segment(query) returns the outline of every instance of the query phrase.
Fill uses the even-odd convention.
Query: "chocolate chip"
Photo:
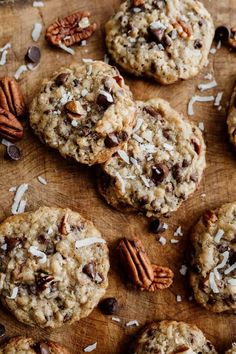
[[[41,244],[47,244],[48,242],[48,240],[45,235],[42,234],[37,237],[37,241]]]
[[[4,336],[6,332],[5,327],[4,325],[0,324],[0,337]]]
[[[161,163],[152,167],[152,178],[153,182],[157,185],[163,181],[167,176],[169,172],[169,170],[167,166],[165,164]]]
[[[112,133],[111,133],[106,136],[108,137],[106,137],[104,142],[106,147],[110,148],[115,147],[119,145],[119,142],[116,134]]]
[[[232,252],[234,253],[230,253],[229,257],[229,261],[228,261],[230,265],[234,265],[232,264],[236,263],[236,252]]]
[[[165,228],[162,226],[165,224],[161,223],[159,219],[154,219],[150,222],[149,227],[149,231],[152,233],[157,234],[161,233],[165,231]]]
[[[149,29],[150,39],[155,41],[155,42],[159,44],[163,44],[163,40],[165,32],[166,31],[162,28],[156,29],[151,28]]]
[[[21,152],[19,148],[16,145],[12,144],[10,145],[8,145],[6,149],[6,157],[11,159],[12,160],[16,161],[20,160],[21,156]]]
[[[194,48],[197,49],[201,49],[203,45],[202,42],[198,39],[197,38],[194,42]]]
[[[37,64],[39,63],[41,58],[41,54],[40,49],[36,46],[32,46],[28,48],[26,55],[26,60],[28,60],[30,62]]]
[[[118,137],[119,141],[123,142],[128,140],[129,137],[127,133],[125,132],[127,131],[121,131],[118,135]]]
[[[74,78],[73,83],[76,88],[79,84],[79,80],[78,79],[75,79]]]
[[[230,33],[231,33],[229,28],[227,26],[223,25],[218,27],[217,27],[215,31],[215,38],[214,36],[215,41],[219,42],[220,41],[224,42],[228,41],[229,37],[230,37]]]
[[[89,263],[84,266],[82,271],[90,278],[94,280],[96,276],[96,264],[93,262],[91,262]]]
[[[5,241],[7,245],[7,251],[11,251],[12,250],[16,247],[20,245],[21,241],[19,238],[11,238],[5,237]]]
[[[55,80],[56,85],[59,86],[64,85],[67,81],[69,77],[69,73],[62,73],[60,74],[59,74]]]
[[[117,314],[119,306],[118,307],[118,302],[115,298],[111,297],[105,299],[100,302],[100,308],[103,313],[107,315],[112,315]]]
[[[102,107],[102,108],[106,110],[107,109],[111,106],[113,102],[110,102],[108,99],[108,97],[102,94],[99,94],[97,98],[97,104]]]
[[[184,159],[182,163],[182,167],[185,168],[187,167],[192,163],[186,159]]]
[[[43,291],[48,287],[49,283],[52,283],[54,279],[54,277],[47,274],[38,274],[36,277],[36,283],[37,291],[41,292],[42,291]]]
[[[181,173],[182,169],[180,165],[181,164],[177,164],[173,166],[172,171],[173,178],[177,181],[176,182],[180,183],[182,179],[182,175]]]
[[[50,354],[50,349],[47,343],[36,343],[33,347],[33,348],[37,354]]]

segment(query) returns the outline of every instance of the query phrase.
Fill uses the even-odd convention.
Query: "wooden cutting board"
[[[210,54],[210,64],[194,79],[166,87],[161,86],[155,83],[130,77],[126,77],[136,99],[146,99],[157,96],[169,100],[174,108],[186,115],[187,104],[192,95],[198,93],[197,84],[205,82],[204,77],[207,73],[214,73],[218,86],[209,94],[215,94],[219,91],[224,91],[221,111],[217,110],[211,103],[195,104],[195,116],[190,118],[194,123],[204,122],[207,147],[207,168],[200,189],[174,214],[167,221],[169,228],[165,235],[169,242],[164,246],[160,245],[155,235],[148,233],[148,221],[145,217],[117,212],[106,205],[97,192],[94,168],[88,168],[65,160],[56,152],[42,145],[25,122],[25,137],[19,144],[24,156],[19,162],[11,162],[4,160],[4,147],[0,145],[0,221],[9,215],[14,194],[8,191],[10,187],[29,182],[29,190],[27,194],[27,210],[34,210],[42,205],[68,207],[80,212],[97,226],[108,241],[110,249],[111,268],[107,295],[117,297],[121,307],[118,315],[122,321],[118,324],[101,314],[99,310],[94,310],[90,316],[76,324],[56,330],[40,330],[31,328],[18,322],[4,309],[0,307],[0,322],[6,326],[7,336],[23,334],[34,336],[39,339],[53,339],[63,344],[74,354],[83,353],[83,348],[97,341],[96,354],[124,354],[137,329],[124,326],[130,320],[137,319],[142,326],[147,321],[167,319],[181,320],[198,325],[220,351],[227,349],[236,338],[236,320],[234,316],[213,314],[203,309],[193,302],[188,301],[189,291],[186,278],[179,273],[180,266],[186,263],[187,249],[189,242],[189,230],[204,210],[217,207],[223,203],[236,200],[236,155],[228,141],[226,125],[226,116],[227,106],[236,76],[236,54],[230,53],[227,48],[222,48],[214,55]],[[7,65],[0,67],[0,76],[7,74],[13,75],[18,67],[24,62],[24,56],[28,47],[32,45],[31,32],[35,22],[41,22],[45,27],[55,19],[81,9],[91,11],[94,19],[98,24],[98,30],[85,47],[75,47],[74,58],[61,50],[49,48],[42,35],[39,42],[42,53],[41,66],[35,71],[24,74],[20,82],[29,103],[38,89],[41,79],[49,75],[61,66],[69,64],[74,60],[80,62],[82,58],[103,59],[105,51],[104,40],[104,24],[119,5],[120,0],[45,0],[45,8],[37,9],[32,7],[32,2],[18,0],[18,6],[0,6],[0,47],[11,41],[12,48],[9,52]],[[144,243],[152,261],[159,264],[171,267],[175,273],[175,283],[170,289],[153,294],[138,292],[127,287],[117,258],[115,249],[118,239],[123,236],[139,237]],[[216,25],[227,24],[231,26],[236,25],[236,0],[213,1],[205,0],[205,4],[212,14]],[[173,233],[180,224],[185,232],[179,243],[174,245],[170,243]],[[45,186],[39,183],[37,178],[40,174],[49,183]],[[183,302],[176,303],[176,295],[181,295]]]

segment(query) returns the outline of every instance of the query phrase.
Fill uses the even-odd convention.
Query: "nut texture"
[[[61,19],[58,19],[52,24],[47,28],[45,37],[47,41],[53,45],[58,46],[62,44],[69,46],[87,39],[93,34],[96,29],[96,23],[90,24],[88,18],[90,17],[90,13],[86,11],[80,11]]]
[[[13,142],[20,140],[23,136],[23,127],[21,124],[14,115],[10,112],[4,109],[0,108],[0,137],[4,138]]]
[[[18,84],[13,78],[9,77],[3,77],[0,81],[0,107],[10,112],[18,118],[23,118],[26,113],[26,107],[23,95],[20,88]]]

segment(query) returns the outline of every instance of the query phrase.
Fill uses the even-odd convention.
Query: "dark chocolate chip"
[[[4,325],[0,324],[0,337],[4,336],[6,332],[5,327]]]
[[[47,343],[36,343],[33,347],[33,348],[37,354],[50,354],[50,349]]]
[[[40,49],[36,46],[32,46],[28,48],[26,55],[26,59],[31,62],[37,64],[39,63],[41,58],[41,54]]]
[[[49,102],[50,104],[54,104],[56,100],[55,99],[54,97],[49,97]]]
[[[41,292],[42,291],[43,291],[48,287],[49,283],[52,283],[54,279],[53,276],[52,276],[45,274],[39,274],[36,278],[36,283],[37,291]]]
[[[229,261],[228,261],[230,265],[234,265],[232,264],[236,263],[236,252],[232,252],[234,253],[230,253],[229,257]]]
[[[73,83],[76,88],[79,84],[79,80],[78,79],[75,79],[74,78]]]
[[[110,148],[115,147],[119,145],[119,142],[116,134],[112,133],[111,133],[106,136],[108,137],[106,137],[104,142],[106,147]]]
[[[7,251],[11,251],[12,250],[16,247],[20,245],[21,241],[19,238],[11,238],[5,237],[5,241],[7,245]]]
[[[97,104],[102,107],[102,108],[106,110],[109,107],[114,103],[112,102],[110,102],[107,97],[108,96],[102,95],[104,94],[99,94],[97,98]]]
[[[184,159],[182,163],[182,167],[185,168],[189,166],[190,166],[191,162],[186,159]]]
[[[215,31],[215,38],[214,38],[216,42],[220,41],[224,42],[228,41],[229,38],[231,33],[230,29],[227,26],[223,25],[218,27],[217,27]]]
[[[59,74],[55,80],[55,82],[57,86],[61,86],[65,84],[67,81],[69,77],[69,73],[63,73]]]
[[[100,308],[103,313],[107,315],[112,315],[117,314],[119,306],[118,307],[118,302],[115,298],[111,297],[105,299],[100,302]]]
[[[152,233],[157,234],[161,233],[165,231],[165,227],[164,229],[163,224],[159,219],[154,219],[150,222],[149,227],[149,231]]]
[[[157,185],[163,181],[167,176],[169,172],[169,170],[167,166],[165,164],[161,163],[152,167],[152,178],[153,182]]]
[[[166,31],[162,28],[156,29],[150,28],[149,31],[150,35],[150,39],[154,41],[159,44],[163,44],[163,40],[165,32]]]
[[[194,48],[197,49],[201,49],[203,45],[202,42],[198,39],[197,38],[194,42]]]
[[[8,145],[6,149],[6,157],[12,160],[16,161],[20,160],[21,156],[21,152],[19,148],[16,145],[12,144],[10,145]]]
[[[95,279],[96,275],[96,264],[93,262],[91,262],[89,263],[84,266],[82,271],[90,278],[93,280]]]
[[[182,175],[181,173],[182,169],[180,165],[181,164],[177,164],[173,166],[172,171],[173,178],[177,181],[176,182],[180,183],[182,179]]]

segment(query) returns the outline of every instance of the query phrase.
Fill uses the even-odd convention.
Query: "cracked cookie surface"
[[[37,342],[31,338],[23,337],[15,337],[13,338],[12,338],[5,344],[0,347],[0,354],[34,354],[38,353],[45,354],[69,354],[69,353],[64,347],[57,343],[49,341],[41,342]]]
[[[174,110],[170,107],[169,103],[161,99],[153,99],[145,102],[137,101],[137,123],[133,130],[132,136],[127,144],[127,151],[121,149],[102,166],[99,179],[99,187],[100,193],[104,196],[108,203],[118,209],[125,210],[135,210],[144,212],[148,216],[156,216],[175,211],[181,204],[185,200],[194,192],[200,183],[205,166],[205,144],[200,130],[195,126],[190,123]]]
[[[210,15],[201,2],[193,0],[145,0],[143,5],[135,6],[133,1],[129,0],[122,3],[116,14],[113,17],[106,25],[106,41],[108,50],[114,61],[127,71],[139,76],[147,76],[153,78],[163,84],[170,84],[180,79],[187,79],[197,75],[206,62],[214,35],[214,27],[212,19]]]
[[[155,322],[151,324],[146,326],[144,330],[138,336],[131,353],[140,354],[150,354],[161,353],[170,354],[177,353],[192,354],[196,354],[200,353],[205,354],[209,353],[213,354],[217,353],[210,341],[207,340],[201,330],[194,325],[188,324],[183,322],[169,321],[163,321],[159,322]]]
[[[0,297],[3,305],[9,309],[19,321],[32,326],[47,327],[59,327],[65,324],[70,324],[89,315],[104,294],[108,284],[107,276],[109,267],[108,249],[100,233],[91,222],[84,219],[79,213],[66,209],[43,207],[36,211],[18,215],[7,218],[0,226]]]
[[[129,137],[133,126],[135,123],[135,105],[130,90],[125,84],[117,69],[101,61],[91,61],[81,64],[75,64],[67,68],[63,68],[54,74],[52,78],[43,82],[40,92],[34,99],[30,108],[30,123],[34,131],[41,139],[44,142],[53,148],[58,149],[62,156],[67,157],[71,157],[81,163],[91,165],[105,162],[119,147],[123,146]]]
[[[222,205],[218,210],[205,212],[193,229],[191,237],[193,248],[192,252],[190,282],[193,289],[194,295],[197,302],[209,310],[216,312],[227,312],[236,313],[236,244],[235,240],[236,230],[236,202]]]

